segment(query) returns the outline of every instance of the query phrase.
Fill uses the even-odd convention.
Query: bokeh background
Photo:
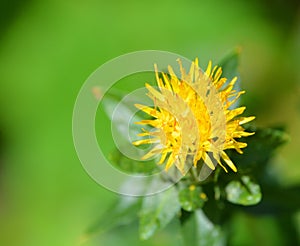
[[[81,236],[88,226],[105,212],[117,195],[97,185],[85,172],[77,158],[72,139],[72,112],[77,93],[87,77],[99,66],[110,59],[128,52],[146,49],[165,50],[180,54],[191,59],[198,57],[203,65],[210,59],[216,62],[237,46],[242,48],[239,66],[243,89],[247,90],[247,114],[257,116],[256,124],[260,126],[286,125],[291,141],[280,150],[274,164],[285,186],[299,183],[300,177],[299,159],[300,133],[300,16],[299,1],[287,0],[198,1],[194,0],[186,1],[137,1],[55,0],[0,0],[0,228],[0,245],[27,246],[79,245]],[[238,234],[234,242],[238,246],[241,238],[246,238],[251,246],[259,237],[265,245],[275,245],[280,242],[280,231],[272,222],[272,218],[246,218],[249,227],[245,226],[245,218],[238,217],[236,222]],[[138,245],[166,245],[167,240],[162,234],[147,242],[138,243],[138,234],[132,230],[126,234],[122,231],[109,235],[111,241],[89,240],[83,245],[107,245],[112,242],[116,245],[123,245],[122,237],[130,237]],[[239,228],[239,220],[243,220],[244,227]],[[294,220],[299,224],[300,214]]]

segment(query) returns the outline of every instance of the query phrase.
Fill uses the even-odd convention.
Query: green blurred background
[[[261,126],[285,124],[292,140],[276,156],[275,166],[285,186],[299,183],[300,169],[298,165],[300,140],[300,16],[299,1],[286,0],[198,1],[112,1],[80,0],[71,1],[1,0],[0,5],[0,186],[0,245],[21,246],[79,245],[80,237],[88,226],[106,210],[117,195],[97,185],[85,172],[76,156],[72,140],[72,112],[77,93],[87,77],[101,64],[119,55],[138,50],[151,49],[171,51],[192,59],[198,56],[203,66],[210,59],[216,62],[238,45],[242,49],[240,67],[242,86],[246,91],[247,113],[257,115],[256,123]],[[274,240],[278,240],[278,230],[269,217],[254,221],[250,217],[248,225],[275,235]],[[124,230],[111,235],[112,241],[90,240],[83,245],[115,245],[123,245]],[[239,245],[239,237],[247,238],[249,245],[256,242],[246,228],[238,228],[240,216],[236,219],[239,233],[234,242]],[[167,245],[162,234],[152,240],[136,245]],[[137,241],[138,234],[132,230],[125,235],[133,238],[132,244]],[[269,240],[264,245],[274,245]]]

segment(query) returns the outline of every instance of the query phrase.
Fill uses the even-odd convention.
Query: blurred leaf
[[[142,132],[141,125],[135,124],[134,123],[150,117],[145,113],[137,109],[134,105],[137,103],[141,103],[140,100],[136,94],[125,95],[125,93],[119,90],[112,88],[105,95],[101,103],[101,106],[105,113],[111,121],[111,132],[114,146],[110,149],[113,149],[110,154],[110,158],[117,168],[128,173],[140,173],[153,174],[159,169],[153,160],[147,161],[141,161],[142,157],[151,149],[151,145],[149,144],[137,147],[132,144],[133,141],[145,138],[137,135]],[[144,129],[151,130],[151,126],[143,126]],[[143,91],[139,91],[138,93],[143,93]]]
[[[112,127],[111,127],[113,135],[118,138],[118,144],[123,147],[126,146],[131,145],[132,140],[130,139],[131,137],[135,140],[137,138],[137,134],[141,132],[141,126],[133,123],[137,122],[147,118],[146,114],[143,113],[135,108],[134,104],[140,102],[140,98],[126,97],[125,93],[119,90],[113,88],[108,91],[105,95],[102,100],[101,105],[105,113],[112,122]],[[147,129],[147,125],[143,127]]]
[[[112,88],[103,96],[103,97],[101,103],[105,112],[110,119],[113,119],[111,118],[115,109],[115,108],[125,95],[126,94],[122,91]],[[98,92],[99,96],[102,96],[101,93],[101,88],[96,88],[100,91]]]
[[[201,209],[199,209],[194,212],[190,214],[189,218],[184,221],[182,225],[182,235],[186,246],[221,246],[226,244],[224,234],[221,230],[219,226],[215,225],[209,220]]]
[[[221,68],[222,66],[222,76],[227,78],[228,80],[229,81],[235,77],[236,76],[238,76],[238,70],[240,51],[241,53],[240,48],[237,48],[234,50],[226,56],[218,63]]]
[[[118,129],[123,133],[123,126],[127,127],[128,123],[127,119],[131,119],[132,122],[140,121],[150,116],[147,115],[139,110],[133,105],[137,103],[142,103],[140,98],[136,98],[133,96],[128,96],[127,98],[125,92],[119,90],[112,87],[105,95],[102,100],[101,104],[106,114],[111,121],[122,125]],[[140,132],[140,126],[132,124],[132,127],[138,129]],[[118,106],[117,113],[115,111]]]
[[[201,187],[192,185],[190,187],[186,187],[180,190],[179,195],[179,200],[182,208],[187,211],[193,211],[199,208],[203,207],[204,204],[207,199],[205,192],[204,194]]]
[[[160,170],[158,166],[155,162],[154,160],[146,161],[140,161],[134,160],[124,155],[117,149],[116,149],[110,154],[109,158],[112,164],[118,168],[119,169],[128,173],[134,174],[135,173],[151,174],[155,173]]]
[[[143,203],[142,208],[140,214],[140,227],[139,229],[140,233],[140,237],[143,241],[149,238],[157,231],[163,228],[177,215],[180,210],[180,204],[178,198],[178,193],[174,185],[166,191],[150,196],[148,196],[143,199]]]
[[[276,222],[277,218],[272,216],[255,216],[240,212],[236,212],[228,224],[230,235],[229,233],[228,240],[228,245],[233,246],[251,246],[259,244],[260,245],[276,246],[289,245],[300,245],[298,244],[286,244],[283,240],[282,233],[279,226]]]
[[[227,86],[230,81],[235,77],[237,77],[237,80],[235,84],[233,89],[239,91],[241,90],[240,86],[239,71],[238,73],[239,60],[241,49],[239,48],[237,48],[232,51],[226,56],[218,63],[219,65],[222,69],[222,77],[223,77],[227,78],[227,82],[225,83],[224,87]],[[240,103],[240,99],[239,99],[229,108],[234,108],[238,107]]]
[[[227,199],[229,201],[232,203],[246,206],[249,205],[254,205],[260,202],[262,197],[260,186],[252,181],[249,176],[243,176],[242,175],[241,180],[234,180],[230,182],[229,183],[225,188]]]
[[[105,214],[92,226],[88,229],[87,233],[88,235],[96,233],[102,233],[106,231],[122,225],[127,225],[129,224],[138,218],[138,211],[141,205],[141,199],[135,197],[121,196],[121,198],[117,200]]]
[[[251,172],[251,169],[257,167],[261,170],[268,162],[273,155],[276,149],[288,141],[288,136],[282,128],[263,128],[263,129],[252,127],[248,127],[247,131],[251,132],[255,132],[255,134],[246,138],[242,138],[240,142],[245,142],[249,145],[242,151],[245,152],[241,155],[236,152],[237,151],[232,150],[228,151],[228,153],[235,164],[236,163],[238,165],[239,171],[246,171],[249,169]]]
[[[264,198],[262,202],[256,206],[248,209],[246,210],[251,213],[258,214],[275,215],[290,214],[295,213],[299,211],[300,205],[299,195],[300,193],[300,185],[290,187],[270,186],[266,186],[262,187],[264,192]]]

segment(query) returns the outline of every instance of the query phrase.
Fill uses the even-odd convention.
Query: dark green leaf
[[[189,187],[185,187],[179,191],[179,200],[182,208],[187,211],[193,211],[199,208],[203,207],[204,204],[207,199],[205,192],[204,194],[201,187],[192,185]]]
[[[178,193],[174,185],[172,187],[165,191],[154,195],[145,197],[143,201],[142,209],[140,213],[140,226],[139,230],[141,239],[145,240],[151,237],[158,230],[163,228],[177,215],[180,210],[180,204],[178,198]]]
[[[227,78],[229,80],[233,79],[236,76],[238,76],[238,68],[239,62],[240,48],[237,48],[234,50],[226,56],[218,63],[221,68],[222,66],[222,76]]]
[[[267,186],[263,187],[264,193],[264,199],[259,205],[252,208],[247,209],[248,212],[259,214],[275,215],[284,214],[291,214],[296,212],[299,210],[300,206],[299,193],[300,195],[300,185],[290,187],[272,186]]]
[[[186,246],[221,246],[226,244],[224,234],[221,230],[219,226],[215,225],[209,220],[201,209],[199,209],[194,212],[190,214],[189,218],[184,221],[182,225],[182,235]]]
[[[230,81],[235,77],[237,77],[238,78],[234,86],[234,90],[240,91],[240,84],[238,68],[239,63],[239,59],[241,50],[240,48],[236,48],[221,60],[218,64],[221,68],[222,66],[222,77],[223,77],[227,78],[227,82],[225,83],[224,87],[227,86]],[[240,98],[238,101],[234,103],[231,107],[233,108],[238,107],[238,106],[240,102]]]
[[[230,182],[229,183],[225,188],[227,200],[234,204],[245,205],[245,206],[250,205],[254,205],[260,202],[262,197],[260,186],[256,183],[251,180],[249,176],[243,176],[242,175],[241,180],[234,180]]]
[[[228,151],[228,155],[229,154],[233,162],[237,164],[239,171],[244,170],[251,169],[257,167],[262,171],[262,169],[268,162],[273,155],[276,149],[283,144],[288,141],[288,137],[284,130],[280,128],[270,128],[258,129],[251,127],[246,130],[250,132],[255,132],[254,135],[246,138],[242,138],[240,142],[245,142],[249,145],[242,151],[245,152],[241,155],[233,151]]]

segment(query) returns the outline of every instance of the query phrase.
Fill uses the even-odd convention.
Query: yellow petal
[[[145,85],[148,90],[153,96],[161,101],[164,101],[165,99],[165,98],[161,93],[156,90],[151,86],[147,83]]]
[[[163,151],[161,158],[158,164],[163,164],[167,156],[168,152],[167,151]]]
[[[171,154],[169,157],[169,158],[166,164],[165,170],[168,170],[174,163],[175,159],[174,154]]]
[[[155,127],[159,126],[159,122],[158,122],[155,120],[141,120],[143,121],[135,122],[134,123],[134,124],[141,125],[149,125]]]
[[[160,112],[153,108],[143,105],[139,104],[135,104],[135,107],[148,114],[149,115],[154,116],[152,117],[158,118],[160,113]]]
[[[241,114],[245,111],[246,107],[241,107],[231,110],[229,110],[226,115],[226,118],[227,122],[231,120],[235,117]]]
[[[234,104],[235,103],[236,103],[240,96],[245,93],[245,91],[241,91],[239,92],[232,95],[232,96],[236,97],[229,102],[228,103],[227,108],[228,108]]]
[[[145,139],[134,141],[133,144],[137,146],[137,145],[148,144],[156,143],[160,142],[160,139],[156,138],[148,138],[150,139]]]
[[[227,87],[222,91],[227,94],[232,91],[233,88],[235,83],[236,83],[237,79],[237,77],[234,77],[229,83]]]
[[[205,151],[203,154],[204,159],[203,157],[204,162],[210,169],[215,170],[215,166],[211,160],[209,156]]]
[[[222,160],[223,159],[230,168],[235,172],[237,172],[237,169],[226,153],[223,151],[221,153]]]
[[[213,62],[209,61],[207,68],[205,72],[208,77],[211,75],[212,63]]]
[[[219,80],[222,74],[222,69],[223,68],[219,67],[216,72],[213,79],[215,81]]]
[[[161,152],[162,151],[162,147],[163,146],[160,145],[156,146],[145,155],[142,157],[142,160],[144,160],[148,159],[157,154]]]
[[[166,89],[171,92],[173,91],[171,86],[169,82],[169,79],[165,73],[162,73],[162,74],[164,81],[165,85],[165,89]],[[162,92],[163,94],[163,91]]]
[[[239,125],[241,125],[249,122],[255,119],[257,117],[253,116],[249,116],[251,117],[241,117],[239,120]]]

